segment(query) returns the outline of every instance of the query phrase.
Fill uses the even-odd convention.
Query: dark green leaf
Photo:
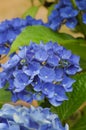
[[[82,69],[83,67],[83,71],[86,71],[86,60],[81,59],[80,61],[80,65]]]
[[[86,73],[83,73],[79,74],[73,77],[77,80],[76,81],[73,86],[73,88],[74,88],[72,93],[67,93],[69,100],[68,101],[64,101],[62,105],[56,108],[54,107],[52,107],[52,111],[53,111],[58,114],[62,121],[64,121],[68,119],[81,105],[82,103],[86,101],[86,81],[85,83],[86,79]]]
[[[75,124],[70,130],[86,130],[86,107],[82,112],[80,118],[79,119]]]
[[[0,108],[2,104],[3,106],[3,104],[11,101],[11,93],[7,91],[4,90],[6,89],[0,89]]]

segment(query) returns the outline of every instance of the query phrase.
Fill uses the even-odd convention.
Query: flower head
[[[43,43],[38,44],[32,43],[31,42],[29,46],[21,47],[21,48],[18,53],[17,53],[10,57],[10,58],[6,63],[1,65],[3,69],[3,70],[0,74],[1,77],[3,78],[4,75],[6,75],[4,79],[5,80],[1,80],[1,89],[7,82],[9,83],[8,88],[8,89],[10,92],[11,90],[13,102],[19,99],[21,99],[25,101],[30,102],[34,99],[39,100],[46,98],[50,101],[49,102],[55,106],[57,106],[61,104],[64,100],[67,100],[66,92],[71,92],[72,90],[72,85],[75,81],[74,79],[70,78],[70,75],[73,75],[81,71],[81,69],[79,65],[79,56],[73,55],[71,51],[70,50],[66,50],[65,48],[61,46],[56,43],[49,42],[44,45]]]
[[[15,39],[22,31],[25,27],[35,25],[46,25],[41,21],[43,20],[37,20],[31,17],[32,16],[28,16],[24,19],[20,18],[14,18],[10,20],[6,20],[0,23],[0,55],[5,54],[7,54],[9,51],[10,46]]]
[[[52,12],[48,19],[48,24],[50,25],[48,25],[51,29],[56,30],[60,29],[61,25],[64,24],[68,27],[72,29],[76,27],[77,25],[78,23],[79,25],[79,20],[77,16],[80,15],[84,17],[82,19],[82,23],[86,24],[85,19],[85,15],[83,16],[83,14],[86,12],[86,5],[85,7],[86,3],[86,0],[77,0],[73,1],[69,0],[60,0],[56,5],[54,10]]]
[[[86,11],[86,5],[85,7],[86,3],[86,0],[75,0],[76,4],[79,9],[79,10]]]
[[[50,112],[49,108],[45,108],[39,107],[35,108],[31,106],[30,108],[23,107],[19,106],[14,106],[7,104],[3,105],[3,106],[0,111],[0,130],[16,130],[14,129],[19,130],[67,130],[69,129],[67,124],[64,126],[63,127],[57,115]]]

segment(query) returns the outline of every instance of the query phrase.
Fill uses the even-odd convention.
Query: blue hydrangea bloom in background
[[[31,106],[30,108],[23,107],[19,106],[14,106],[7,104],[5,104],[0,110],[0,130],[69,130],[69,128],[67,124],[63,127],[57,115],[50,112],[49,108],[45,108],[39,107],[35,108]]]
[[[79,13],[84,14],[86,11],[86,0],[75,0],[75,3],[74,3],[76,7],[77,8],[73,7],[72,1],[71,3],[71,0],[60,0],[57,5],[56,5],[54,10],[52,12],[48,19],[48,23],[50,28],[54,30],[56,30],[60,29],[61,25],[64,24],[68,27],[72,29],[75,28],[79,21],[78,22],[77,17]],[[86,20],[83,20],[83,17],[82,19],[82,23],[86,24],[86,22],[83,22],[86,21]],[[85,19],[86,19],[85,16],[84,19]]]
[[[0,55],[5,54],[7,54],[9,52],[10,46],[15,39],[22,31],[25,27],[35,25],[42,25],[46,26],[47,25],[43,23],[42,20],[37,20],[31,17],[32,16],[28,16],[24,19],[20,18],[14,18],[10,20],[6,20],[0,23]]]
[[[62,24],[66,24],[66,26],[73,29],[74,28],[79,24],[79,21],[77,19],[78,14],[80,13],[82,16],[82,23],[85,24],[86,24],[86,0],[75,0],[75,3],[77,7],[77,9],[74,8],[70,0],[59,0],[61,1],[57,4],[56,4],[55,8],[52,12],[50,16],[48,17],[48,21],[49,22],[45,23],[41,20],[35,20],[37,19],[30,17],[32,16],[28,16],[24,19],[20,18],[15,18],[10,20],[6,20],[0,23],[0,55],[7,54],[8,54],[11,45],[16,38],[22,31],[25,27],[35,25],[42,25],[52,29],[53,30],[59,30]]]
[[[70,78],[71,75],[75,75],[76,73],[81,71],[79,64],[80,57],[73,54],[72,53],[70,50],[66,50],[63,46],[58,45],[57,43],[52,43],[51,41],[45,44],[41,43],[39,44],[33,43],[31,42],[29,46],[21,47],[19,52],[15,54],[14,53],[6,63],[1,65],[4,71],[0,72],[0,88],[4,87],[7,82],[8,84],[8,90],[11,91],[12,95],[12,99],[13,101],[17,101],[19,99],[23,100],[27,102],[31,102],[33,99],[37,100],[41,100],[45,98],[47,98],[50,103],[55,106],[59,106],[63,101],[68,99],[66,95],[66,92],[71,92],[73,88],[72,89],[72,85],[75,81],[74,79]]]
[[[86,0],[75,0],[76,4],[79,9],[79,10],[86,11]]]

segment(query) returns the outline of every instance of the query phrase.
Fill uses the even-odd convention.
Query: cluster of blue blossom
[[[6,20],[0,23],[0,55],[5,54],[7,54],[9,50],[9,47],[15,39],[21,32],[26,26],[39,25],[45,25],[45,26],[47,25],[43,23],[42,20],[37,20],[31,17],[32,16],[28,16],[24,19],[19,18],[15,18],[11,20]]]
[[[57,115],[50,112],[49,108],[45,108],[39,107],[35,108],[31,106],[30,108],[23,107],[19,106],[14,106],[7,104],[5,104],[0,111],[0,130],[69,130],[67,123],[64,127],[63,127]]]
[[[81,69],[79,65],[79,56],[73,55],[70,50],[66,50],[65,48],[61,46],[56,43],[49,42],[45,45],[42,43],[38,44],[32,43],[31,42],[29,46],[21,47],[19,52],[18,53],[13,55],[6,63],[1,65],[4,71],[0,72],[0,88],[4,87],[7,82],[8,82],[9,86],[8,88],[12,93],[13,96],[12,97],[13,101],[15,101],[19,99],[29,102],[30,102],[34,99],[39,100],[43,100],[41,99],[47,98],[52,105],[57,106],[61,104],[64,100],[67,100],[67,96],[66,96],[65,92],[71,92],[72,90],[72,85],[75,81],[68,76],[73,75],[80,71],[81,71]]]
[[[55,30],[59,29],[62,24],[64,23],[70,28],[74,28],[77,24],[78,22],[76,17],[79,13],[81,10],[82,18],[84,20],[82,20],[85,25],[86,23],[86,5],[85,7],[86,3],[86,0],[75,0],[77,7],[77,9],[74,9],[70,0],[60,0],[60,1],[55,7],[55,11],[54,9],[48,19],[48,21],[49,22],[45,23],[44,24],[42,20],[37,20],[33,18],[30,16],[28,16],[24,19],[19,18],[15,18],[11,20],[6,20],[0,23],[0,55],[5,54],[7,54],[9,52],[10,46],[15,39],[21,32],[26,26],[38,25],[42,25],[50,28],[53,30]]]
[[[29,46],[20,47],[19,52],[11,55],[9,59],[5,64],[1,64],[1,66],[3,70],[0,74],[0,88],[3,88],[6,84],[9,87],[6,89],[12,93],[12,101],[16,101],[20,99],[25,101],[27,102],[31,102],[35,99],[36,100],[42,100],[46,98],[47,98],[50,103],[55,106],[60,106],[63,101],[68,99],[67,95],[66,97],[66,92],[71,92],[73,88],[72,89],[72,85],[75,81],[74,79],[70,78],[70,76],[76,74],[76,73],[81,71],[81,69],[79,65],[79,56],[72,54],[70,50],[66,50],[65,48],[61,46],[56,43],[52,43],[51,41],[45,44],[41,42],[39,45],[35,43],[31,42]],[[73,28],[76,26],[77,22],[76,16],[78,15],[79,11],[80,10],[81,10],[83,14],[83,23],[86,24],[86,13],[83,13],[86,9],[85,5],[86,1],[85,0],[79,1],[81,0],[76,0],[76,2],[78,9],[74,9],[70,1],[68,0],[61,0],[55,7],[55,9],[49,17],[49,19],[48,23],[43,23],[42,20],[37,20],[29,16],[28,16],[24,19],[16,18],[11,20],[7,20],[1,23],[0,26],[0,55],[8,53],[10,45],[26,26],[38,25],[42,25],[50,28],[54,30],[56,30],[60,28],[61,24],[65,22],[68,27]],[[51,113],[49,109],[47,108],[44,109],[40,107],[36,108],[33,107],[29,108],[18,106],[16,107],[11,105],[5,104],[0,111],[0,130],[35,130],[69,130],[68,125],[65,125],[65,127],[63,127],[57,115]]]
[[[61,26],[62,24],[66,24],[67,27],[72,28],[76,28],[74,27],[78,24],[77,15],[80,13],[82,16],[82,21],[85,25],[86,23],[86,0],[75,0],[75,1],[73,0],[74,4],[75,4],[76,8],[74,8],[71,0],[60,0],[58,4],[56,5],[54,10],[52,12],[48,19],[49,19],[49,27],[54,30],[58,30]]]

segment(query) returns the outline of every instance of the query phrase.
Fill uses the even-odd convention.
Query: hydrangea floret
[[[54,30],[59,30],[62,24],[64,24],[68,27],[72,29],[73,29],[75,28],[78,23],[79,25],[79,19],[81,24],[82,23],[86,24],[86,0],[60,0],[55,6],[55,8],[52,12],[48,19],[49,22],[48,23],[50,28]],[[78,20],[78,16],[80,17]]]
[[[38,19],[40,20],[37,20],[31,17],[32,16],[28,16],[24,19],[20,18],[14,18],[10,20],[6,20],[0,23],[0,55],[5,54],[7,54],[9,52],[10,46],[12,43],[16,38],[22,31],[25,27],[35,25],[42,25],[46,26],[48,24],[44,24],[42,20]]]
[[[29,108],[22,106],[24,107],[20,106],[14,106],[9,104],[5,104],[0,110],[0,130],[6,130],[4,129],[9,130],[69,130],[68,125],[62,126],[62,125],[57,115],[52,113],[51,113],[49,108],[45,108],[39,107],[35,108],[32,106]]]
[[[10,46],[16,38],[22,31],[25,27],[35,25],[42,25],[52,29],[53,30],[59,30],[62,24],[66,24],[66,26],[73,29],[74,28],[79,24],[79,20],[80,20],[80,24],[86,24],[86,0],[75,0],[75,2],[72,0],[73,1],[67,0],[61,0],[58,2],[59,3],[55,5],[55,9],[53,10],[51,14],[48,18],[48,22],[44,23],[43,21],[39,19],[40,20],[35,20],[37,19],[30,17],[32,16],[28,16],[24,19],[20,18],[14,18],[11,20],[6,20],[0,23],[0,55],[7,54],[9,52],[10,48]],[[81,16],[79,17],[81,18],[77,19],[79,15]],[[82,28],[82,31],[84,34],[83,30]],[[72,4],[73,3],[75,4]]]
[[[81,69],[79,65],[79,61],[80,57],[76,55],[72,54],[73,53],[69,50],[68,50],[56,43],[52,43],[51,41],[45,44],[41,42],[42,43],[38,44],[31,42],[29,46],[20,47],[20,48],[19,52],[12,55],[11,56],[9,60],[4,64],[1,65],[4,71],[0,72],[0,88],[4,87],[8,82],[8,90],[11,91],[12,95],[12,99],[13,101],[17,101],[19,99],[23,100],[27,102],[31,102],[33,99],[37,100],[41,100],[45,98],[47,98],[51,104],[55,106],[59,106],[63,101],[68,99],[66,95],[66,92],[70,92],[73,90],[72,85],[72,84],[76,81],[69,76],[73,75],[77,74],[76,73],[81,71]]]

